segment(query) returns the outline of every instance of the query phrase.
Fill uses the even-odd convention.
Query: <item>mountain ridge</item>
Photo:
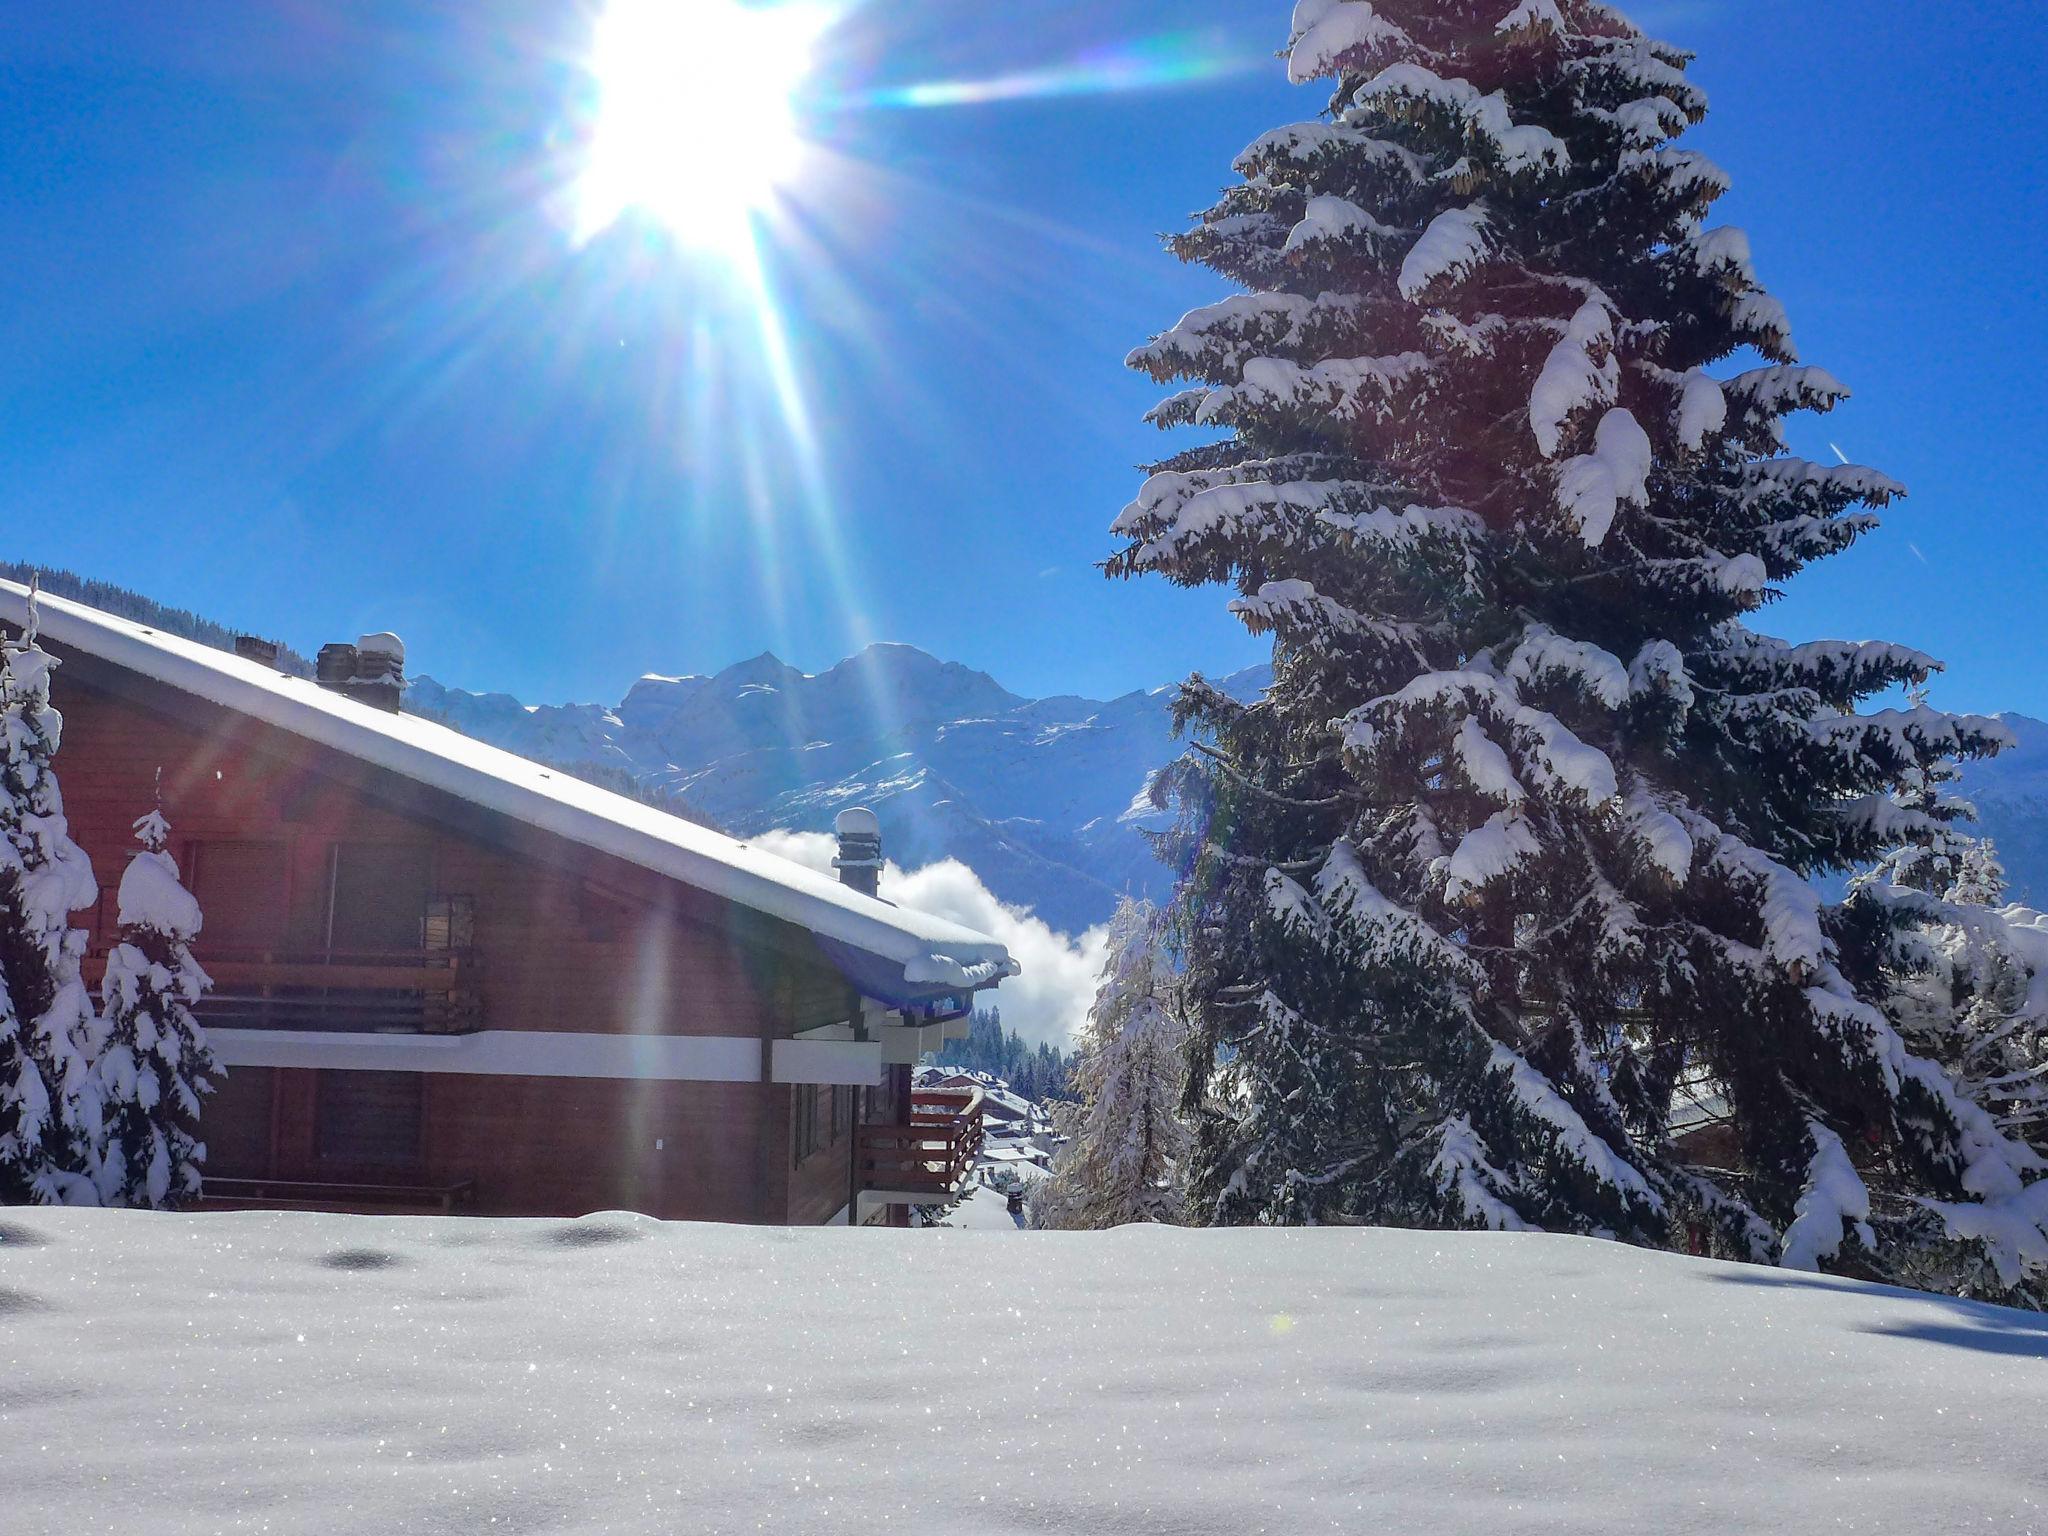
[[[949,856],[970,865],[1003,901],[1031,908],[1057,928],[1075,932],[1105,920],[1119,893],[1166,897],[1172,880],[1143,835],[1164,820],[1141,801],[1150,776],[1185,750],[1170,731],[1171,685],[1100,701],[1073,694],[1032,700],[1011,692],[990,675],[906,645],[882,643],[812,675],[765,653],[711,675],[643,675],[618,705],[521,705],[506,695],[472,695],[425,677],[414,680],[407,705],[501,746],[559,761],[587,753],[688,802],[739,836],[774,829],[826,832],[836,811],[858,801],[878,811],[891,856],[907,867]],[[1979,808],[1978,830],[1995,839],[2008,871],[2015,901],[2048,901],[2048,723],[2009,711],[2000,716],[2019,740],[2012,752],[1966,767],[1960,791]],[[1270,667],[1255,667],[1221,680],[1238,697],[1254,698],[1270,678]]]
[[[1074,934],[1103,922],[1122,891],[1164,898],[1172,880],[1142,834],[1164,820],[1141,801],[1150,776],[1185,750],[1170,729],[1171,685],[1097,701],[1073,694],[1032,699],[1013,693],[989,674],[903,644],[882,641],[816,674],[805,673],[766,651],[712,674],[642,674],[616,705],[524,703],[510,693],[457,690],[424,675],[412,681],[405,707],[476,737],[746,837],[773,830],[826,833],[837,810],[858,801],[877,809],[891,857],[909,869],[950,857],[970,866],[1005,903],[1032,909],[1055,929]],[[1997,842],[2016,900],[2048,905],[2048,722],[2009,711],[1999,716],[2018,738],[2014,750],[1965,768],[1959,791],[1979,809],[1979,828]],[[234,632],[197,614],[67,572],[43,571],[45,588],[222,649],[232,649]],[[1254,667],[1220,680],[1238,697],[1254,698],[1270,679],[1270,667]],[[0,571],[26,579],[30,566],[0,564]],[[285,653],[291,671],[311,670],[302,657]]]
[[[819,673],[806,673],[765,652],[710,675],[643,674],[617,704],[526,705],[507,694],[473,694],[422,675],[408,689],[407,708],[510,750],[558,763],[595,762],[679,797],[737,836],[772,831],[827,832],[837,811],[857,802],[877,811],[890,857],[909,868],[952,856],[971,867],[1004,902],[1030,908],[1058,930],[1076,932],[1103,922],[1124,890],[1164,898],[1172,882],[1142,833],[1159,822],[1155,812],[1135,809],[1153,773],[1178,754],[1169,719],[1172,689],[1138,690],[1104,701],[1071,694],[1034,700],[1007,690],[989,674],[906,645],[881,642]],[[1270,670],[1256,667],[1223,682],[1247,698],[1262,690]]]

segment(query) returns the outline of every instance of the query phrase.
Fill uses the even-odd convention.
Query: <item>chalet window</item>
[[[799,1165],[824,1148],[839,1144],[852,1135],[856,1110],[863,1101],[858,1095],[866,1091],[844,1086],[803,1085],[793,1089],[793,1162]]]
[[[200,841],[191,846],[187,872],[190,887],[205,915],[204,950],[208,955],[278,951],[288,946],[290,902],[290,845],[282,841]]]
[[[421,1073],[321,1070],[317,1077],[315,1115],[315,1151],[321,1162],[342,1167],[400,1171],[416,1169],[421,1162],[425,1079]]]
[[[795,1088],[793,1108],[794,1130],[794,1163],[800,1165],[819,1150],[820,1144],[819,1088],[814,1085],[802,1085]]]
[[[431,850],[423,845],[337,844],[331,854],[328,947],[335,954],[417,952],[424,947],[431,874]]]
[[[275,1175],[272,1159],[272,1129],[277,1075],[271,1068],[236,1067],[219,1078],[214,1093],[204,1101],[201,1129],[207,1146],[206,1175],[225,1178],[261,1178]]]

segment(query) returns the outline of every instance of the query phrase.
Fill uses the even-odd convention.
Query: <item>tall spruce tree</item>
[[[1953,809],[1892,798],[1911,776],[2003,745],[1999,724],[1913,707],[1857,712],[1877,692],[1926,680],[1934,661],[1893,644],[1781,643],[1745,626],[1780,582],[1860,538],[1900,488],[1874,471],[1787,457],[1783,419],[1844,397],[1830,375],[1797,363],[1785,310],[1759,284],[1743,234],[1705,223],[1728,178],[1675,139],[1706,114],[1688,59],[1593,0],[1301,0],[1287,54],[1293,80],[1335,79],[1328,116],[1263,135],[1236,162],[1241,179],[1171,248],[1248,291],[1192,313],[1131,358],[1158,381],[1189,380],[1150,419],[1224,434],[1161,464],[1117,523],[1112,574],[1235,587],[1234,613],[1273,645],[1274,685],[1249,706],[1194,678],[1177,711],[1203,744],[1160,782],[1181,810],[1165,849],[1185,871],[1179,899],[1197,1023],[1188,1102],[1209,1104],[1193,1163],[1194,1197],[1209,1220],[1543,1228],[1876,1276],[1909,1276],[1929,1219],[2017,1269],[2041,1261],[2043,1163],[1886,1018],[1867,928],[1825,908],[1808,877],[1944,834]],[[1724,1093],[1741,1144],[1737,1167],[1697,1166],[1668,1136],[1680,1077]]]
[[[97,1045],[97,1021],[80,970],[86,935],[70,926],[71,913],[93,906],[99,895],[89,859],[70,837],[53,761],[61,740],[62,718],[50,703],[50,675],[56,661],[39,645],[34,592],[22,637],[0,643],[0,1203],[95,1203],[89,1172],[100,1125],[89,1070]]]
[[[205,1148],[198,1135],[202,1095],[211,1092],[218,1065],[193,1010],[211,983],[189,947],[203,924],[198,902],[181,883],[178,867],[168,850],[168,827],[160,811],[152,811],[134,825],[141,850],[132,856],[118,889],[119,938],[110,955],[101,991],[105,1039],[93,1071],[104,1125],[94,1176],[101,1202],[110,1206],[172,1208],[198,1193]]]
[[[1180,1222],[1186,1199],[1181,1182],[1189,1138],[1179,1110],[1185,1083],[1185,1025],[1161,916],[1150,903],[1125,898],[1111,919],[1106,966],[1088,1019],[1082,1032],[1075,1081],[1083,1102],[1067,1118],[1072,1138],[1059,1154],[1044,1201],[1045,1224],[1098,1230],[1138,1222]]]

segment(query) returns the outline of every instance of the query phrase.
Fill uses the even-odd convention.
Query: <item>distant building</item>
[[[1013,1091],[1008,1083],[990,1073],[936,1065],[918,1067],[914,1080],[917,1091],[977,1092],[981,1095],[982,1113],[991,1136],[1010,1134],[1020,1136],[1040,1134],[1050,1130],[1051,1118],[1044,1108]]]
[[[372,1211],[438,1209],[539,1216],[624,1207],[663,1217],[766,1222],[890,1221],[963,1180],[980,1135],[973,1093],[912,1095],[911,1064],[961,1033],[975,998],[1016,969],[997,941],[868,895],[880,855],[870,819],[849,818],[842,883],[398,711],[404,649],[389,635],[322,651],[318,682],[279,674],[273,648],[249,641],[233,656],[62,599],[43,598],[39,615],[65,725],[57,766],[75,836],[94,858],[104,897],[87,915],[95,976],[114,934],[113,896],[135,818],[152,807],[159,776],[181,866],[206,915],[196,954],[216,983],[201,1012],[228,1075],[205,1111],[206,1203]],[[0,581],[0,622],[27,621],[26,589]]]

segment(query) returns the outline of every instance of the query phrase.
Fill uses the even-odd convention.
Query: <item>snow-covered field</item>
[[[30,1533],[329,1531],[847,1532],[1415,1533],[1960,1532],[2048,1531],[2048,1318],[1805,1277],[1673,1259],[1570,1238],[1343,1231],[1067,1234],[738,1229],[603,1216],[577,1222],[0,1212],[0,1530]]]

